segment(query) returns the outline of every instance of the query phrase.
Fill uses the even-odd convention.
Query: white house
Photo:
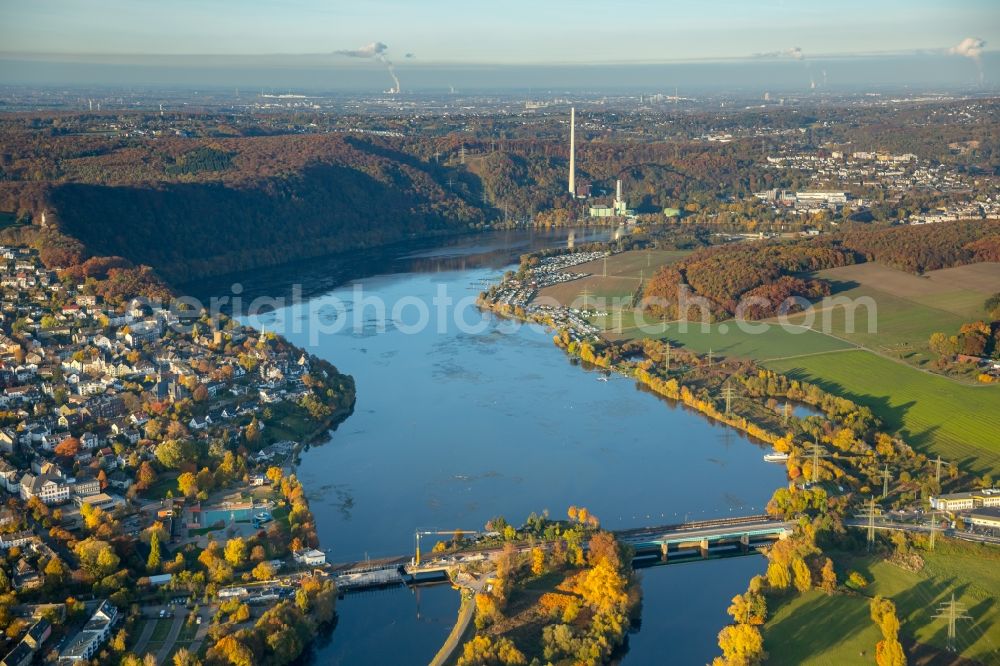
[[[60,653],[60,662],[79,662],[90,660],[97,652],[103,643],[109,639],[112,629],[119,619],[119,611],[105,599],[100,605],[83,628]]]
[[[326,562],[326,555],[321,551],[314,549],[302,549],[294,552],[293,557],[294,561],[300,564],[304,564],[310,566],[315,566],[324,565]]]

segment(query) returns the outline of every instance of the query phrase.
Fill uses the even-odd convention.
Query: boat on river
[[[776,463],[782,463],[786,462],[789,458],[789,454],[783,452],[773,451],[769,453],[764,455],[763,458],[765,462]]]

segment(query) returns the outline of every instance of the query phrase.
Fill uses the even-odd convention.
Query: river
[[[474,298],[486,280],[497,279],[525,249],[565,244],[564,232],[502,232],[459,238],[420,247],[397,246],[343,260],[331,259],[235,277],[246,300],[264,294],[281,297],[300,289],[303,303],[246,319],[252,325],[276,331],[355,376],[358,397],[355,412],[326,441],[303,452],[297,472],[308,493],[322,544],[332,562],[413,552],[415,529],[479,530],[489,518],[502,514],[518,525],[533,511],[562,517],[570,504],[585,506],[610,529],[760,512],[775,487],[784,483],[783,468],[762,462],[762,449],[738,433],[638,389],[633,381],[616,376],[605,382],[574,364],[552,343],[552,332],[503,320],[468,306],[458,316],[435,305],[445,295],[456,301]],[[716,652],[715,635],[725,622],[728,602],[764,564],[760,557],[652,568],[643,572],[645,596],[641,630],[631,635],[625,664],[670,663],[706,663]],[[317,646],[315,664],[426,664],[439,647],[457,614],[458,596],[448,587],[412,591],[404,589],[347,597],[338,604],[339,624],[330,638]],[[232,293],[231,285],[219,281],[193,290],[196,295]],[[607,234],[577,230],[576,243]],[[386,321],[382,331],[377,302],[385,303]],[[426,312],[428,326],[418,326]]]

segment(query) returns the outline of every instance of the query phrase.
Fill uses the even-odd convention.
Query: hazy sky
[[[652,0],[352,0],[0,0],[0,51],[8,53],[107,54],[223,54],[328,53],[381,41],[389,46],[386,55],[397,62],[412,52],[413,62],[502,63],[662,62],[676,60],[741,57],[799,47],[808,55],[947,49],[969,36],[985,39],[989,50],[1000,44],[1000,4],[993,0],[848,0],[817,2],[810,0],[707,0],[691,2]]]

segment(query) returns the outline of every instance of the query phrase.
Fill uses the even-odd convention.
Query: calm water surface
[[[323,547],[333,561],[411,553],[416,529],[477,530],[490,518],[501,514],[518,524],[533,510],[561,517],[570,504],[586,506],[611,528],[759,512],[775,487],[785,482],[782,467],[761,462],[763,450],[740,435],[638,389],[634,382],[616,376],[606,383],[574,364],[552,343],[552,332],[512,324],[469,307],[462,320],[483,330],[463,333],[450,312],[440,327],[431,301],[443,288],[455,300],[477,295],[484,280],[496,279],[527,248],[562,244],[566,235],[511,232],[452,240],[436,247],[398,248],[348,262],[331,260],[239,277],[247,296],[265,293],[278,296],[300,282],[308,307],[279,310],[249,322],[279,332],[355,377],[358,397],[355,413],[324,443],[304,451],[298,474],[308,491]],[[705,664],[716,652],[715,635],[724,623],[727,603],[764,564],[760,557],[653,568],[644,572],[645,597],[642,629],[631,637],[627,664],[664,663],[664,649],[674,664]],[[422,591],[420,600],[406,589],[345,598],[338,607],[340,621],[330,640],[317,648],[316,664],[426,664],[442,643],[457,612],[458,596],[447,587]],[[340,316],[363,323],[317,339],[308,329],[290,330],[292,320],[334,322],[341,303]],[[419,319],[418,305],[408,305],[392,320],[392,306],[407,296],[427,305],[433,323],[417,334],[403,331]],[[360,299],[375,296],[385,302],[389,320],[380,331],[376,309]],[[200,286],[198,293],[226,293],[220,283]],[[578,244],[588,235],[577,231]]]

